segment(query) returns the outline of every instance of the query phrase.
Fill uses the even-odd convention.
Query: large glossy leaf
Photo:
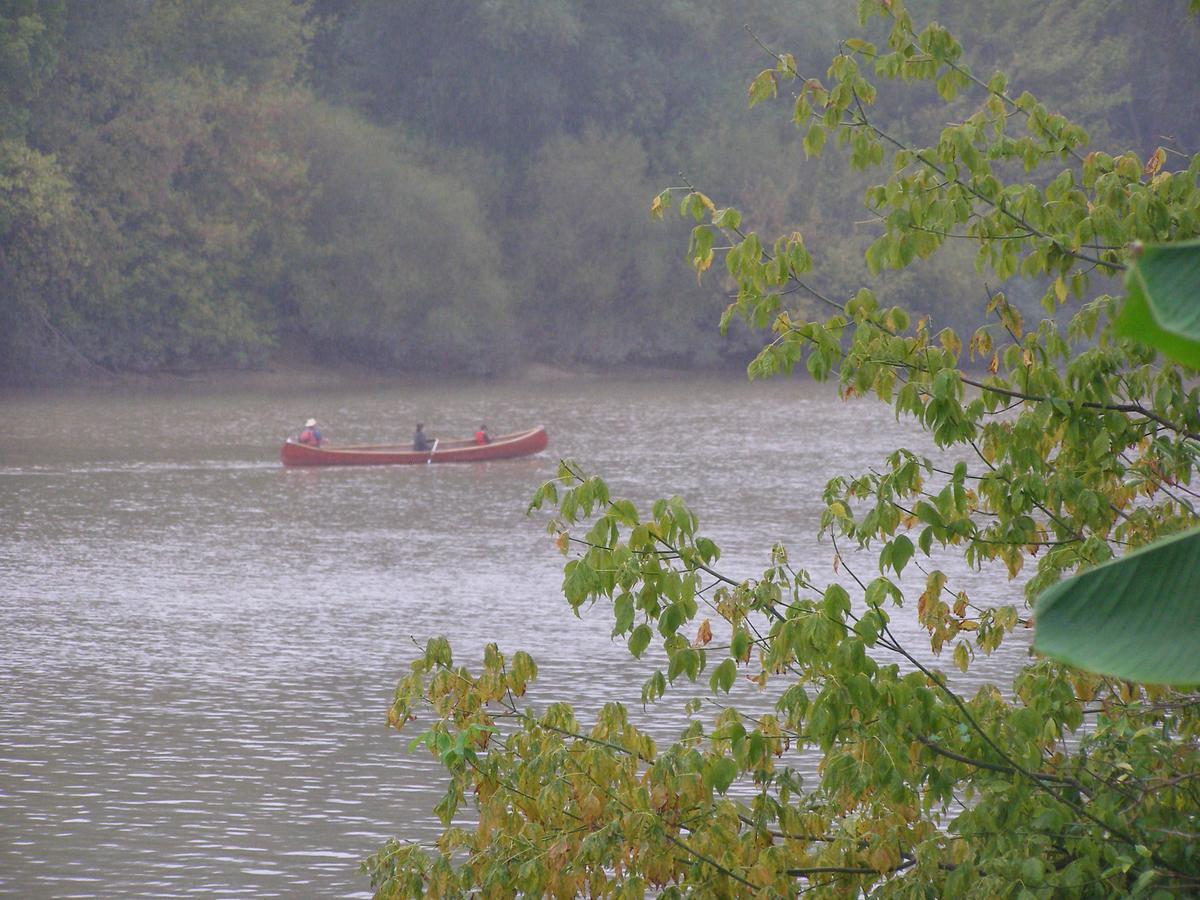
[[[1195,528],[1153,544],[1051,587],[1037,599],[1035,650],[1083,669],[1139,682],[1169,684],[1200,684],[1200,528]]]
[[[1158,349],[1166,355],[1188,366],[1200,368],[1200,240],[1146,246],[1138,260],[1132,263],[1126,277],[1127,301],[1114,326],[1118,334],[1135,338]]]

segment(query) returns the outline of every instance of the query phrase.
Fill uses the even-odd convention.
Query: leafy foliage
[[[38,208],[39,228],[53,236],[38,253],[17,231],[4,234],[5,245],[27,249],[4,257],[6,277],[19,287],[5,302],[12,351],[4,358],[17,377],[69,367],[89,374],[96,368],[124,370],[184,369],[217,364],[250,364],[262,360],[274,343],[273,309],[285,260],[296,243],[308,192],[302,166],[282,152],[281,126],[295,103],[283,83],[293,74],[305,38],[300,8],[284,0],[252,4],[259,20],[254,34],[265,52],[271,28],[282,35],[270,56],[263,52],[239,69],[230,58],[178,59],[173,54],[182,46],[200,47],[242,31],[242,5],[226,4],[200,8],[178,3],[75,5],[65,11],[65,24],[55,35],[71,52],[60,53],[52,77],[44,76],[27,98],[32,117],[27,141],[9,144],[10,159],[30,158],[34,147],[49,148],[43,166],[11,172],[54,170],[70,203]],[[0,203],[20,211],[37,189],[17,177]]]
[[[0,231],[4,239],[4,254],[0,268],[0,288],[6,301],[0,305],[0,353],[14,369],[91,367],[93,363],[79,353],[61,329],[69,328],[76,318],[71,301],[78,291],[81,262],[91,247],[85,218],[80,215],[72,185],[54,158],[37,152],[18,140],[0,141]]]
[[[1134,681],[1186,685],[1200,684],[1200,553],[1200,530],[1194,529],[1161,540],[1052,587],[1038,598],[1036,650],[1084,669]]]
[[[756,62],[744,27],[809,59],[825,56],[853,17],[848,3],[807,0],[800,9],[770,0],[588,3],[566,0],[419,3],[267,0],[188,2],[5,0],[0,3],[0,129],[14,173],[37,178],[20,160],[39,153],[73,199],[38,256],[18,233],[0,231],[7,290],[1,297],[0,379],[11,381],[96,372],[259,365],[281,349],[387,368],[492,370],[532,354],[562,363],[708,365],[747,360],[760,343],[749,325],[735,324],[724,342],[703,325],[725,305],[724,284],[678,277],[675,235],[635,217],[651,183],[703,184],[713,196],[735,197],[761,233],[803,232],[822,266],[809,277],[823,294],[862,282],[884,306],[899,305],[964,334],[974,327],[970,306],[956,301],[974,287],[968,242],[939,250],[937,265],[912,264],[861,278],[862,253],[873,243],[856,201],[871,179],[845,170],[842,155],[854,151],[807,127],[799,145],[822,156],[797,168],[788,124],[760,113],[795,85],[773,69],[752,80],[756,109],[734,108],[747,89],[722,70]],[[1179,20],[1177,0],[1152,0],[1146,13],[1104,30],[1121,7],[1115,0],[997,1],[977,10],[930,0],[922,7],[978,36],[981,57],[998,60],[1051,105],[1068,103],[1091,133],[1128,141],[1146,158],[1196,145],[1200,99],[1157,75],[1160,57],[1183,85],[1196,80],[1198,24]],[[883,83],[878,124],[898,134],[939,128],[948,113],[932,92],[901,91]],[[993,285],[1028,319],[1044,286],[1016,278]],[[22,216],[22,199],[43,189],[31,182],[0,196],[0,228]],[[346,132],[347,148],[332,149],[326,137],[333,122]],[[948,109],[952,118],[971,114],[962,95]],[[795,308],[813,318],[820,302],[810,297]],[[379,233],[351,230],[356,218],[378,225]],[[365,169],[334,172],[338,157]],[[414,223],[407,199],[430,218]],[[449,242],[434,252],[420,235]]]
[[[1086,669],[1134,680],[1188,685],[1200,683],[1200,587],[1193,581],[1200,568],[1200,533],[1193,529],[1180,535],[1163,539],[1050,588],[1037,599],[1038,635],[1035,646],[1042,652]],[[1154,346],[1170,357],[1195,367],[1200,360],[1200,332],[1195,321],[1200,303],[1200,241],[1147,247],[1129,267],[1126,278],[1128,296],[1114,331]],[[1153,609],[1147,607],[1146,598],[1155,598]]]
[[[1176,244],[1146,247],[1139,258],[1131,265],[1126,279],[1127,299],[1117,326],[1118,333],[1151,344],[1172,358],[1193,368],[1200,368],[1200,240]]]
[[[280,123],[290,112],[290,97],[200,80],[151,82],[124,99],[120,110],[102,124],[75,131],[68,143],[59,144],[59,163],[69,176],[90,227],[90,254],[71,260],[81,287],[69,297],[70,314],[58,322],[87,359],[108,368],[134,370],[186,368],[227,359],[244,363],[261,358],[273,341],[268,327],[272,295],[297,237],[308,195],[303,169],[281,152]],[[60,110],[66,115],[91,87],[81,81]],[[48,129],[70,126],[50,114],[41,125]],[[113,79],[124,79],[127,73],[111,72]]]
[[[317,189],[305,225],[304,253],[288,279],[298,327],[332,355],[368,358],[390,365],[460,367],[468,372],[497,368],[512,345],[511,295],[500,274],[501,254],[495,238],[483,227],[479,199],[451,173],[440,171],[392,135],[343,110],[312,101],[292,121],[293,152],[306,158],[309,182]]]
[[[645,215],[645,197],[652,193],[647,156],[639,141],[627,135],[609,136],[590,129],[578,137],[564,137],[547,142],[530,166],[526,213],[521,217],[514,252],[523,263],[523,311],[536,325],[528,341],[545,357],[617,364],[630,358],[678,364],[707,347],[709,359],[718,358],[718,342],[708,323],[720,308],[720,297],[682,307],[661,302],[686,278],[687,268],[670,249],[670,238]],[[630,246],[618,264],[606,249],[626,243]]]
[[[431,713],[423,741],[446,764],[452,782],[440,809],[446,828],[434,851],[391,843],[365,863],[378,896],[549,894],[771,896],[808,892],[829,896],[1176,895],[1200,889],[1195,837],[1200,805],[1200,721],[1195,693],[1081,672],[1051,659],[1032,659],[1009,685],[986,685],[968,698],[896,636],[896,617],[913,617],[928,632],[930,649],[965,671],[1032,622],[1026,609],[991,603],[952,582],[939,561],[955,555],[974,567],[999,562],[1032,598],[1059,579],[1193,526],[1200,395],[1185,369],[1113,331],[1121,301],[1108,293],[1140,242],[1184,241],[1200,235],[1200,155],[1168,167],[1166,155],[1088,150],[1086,130],[996,74],[982,79],[965,63],[962,45],[941,25],[918,28],[901,0],[863,0],[864,37],[849,39],[823,73],[781,51],[750,85],[751,102],[787,102],[804,152],[813,157],[841,147],[852,167],[875,174],[864,198],[879,226],[864,255],[871,272],[894,272],[937,254],[954,238],[975,246],[977,270],[990,282],[1025,281],[1041,296],[1039,321],[998,289],[978,290],[979,325],[961,335],[862,289],[844,301],[814,286],[815,257],[799,230],[764,239],[743,214],[692,188],[664,191],[651,204],[656,215],[675,208],[693,227],[687,255],[698,276],[726,279],[736,293],[722,320],[771,328],[773,337],[748,368],[754,379],[804,369],[817,380],[836,380],[846,400],[872,395],[920,425],[945,453],[934,459],[899,447],[870,472],[835,478],[825,487],[821,527],[845,580],[820,582],[776,546],[761,577],[746,578],[722,571],[719,549],[681,498],[659,500],[647,511],[610,494],[605,481],[568,462],[533,496],[532,509],[553,508],[549,529],[567,556],[562,592],[570,607],[611,609],[614,635],[648,666],[642,702],[659,703],[680,684],[706,685],[723,704],[711,722],[694,715],[675,743],[658,747],[614,704],[588,728],[562,703],[540,712],[520,700],[535,664],[488,647],[480,670],[454,664],[446,641],[434,638],[398,689],[388,720],[398,728]],[[876,81],[930,84],[948,104],[974,103],[969,112],[919,144],[879,120]],[[730,691],[743,678],[775,693],[772,713],[744,714]],[[796,766],[799,750],[821,758],[816,783],[804,783]],[[915,601],[900,577],[919,566],[926,578]],[[792,300],[799,292],[826,309],[822,317]],[[864,554],[876,560],[878,574],[858,570]],[[458,825],[469,797],[474,827]]]
[[[0,138],[10,140],[22,139],[29,124],[29,103],[52,73],[57,63],[57,47],[64,26],[65,6],[62,0],[4,0],[0,5]]]

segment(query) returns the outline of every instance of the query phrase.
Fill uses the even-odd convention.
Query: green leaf
[[[594,574],[590,567],[580,560],[572,560],[565,565],[564,572],[563,593],[573,609],[577,609],[586,600],[590,593],[594,582]]]
[[[433,732],[428,731],[420,734],[415,737],[408,743],[407,751],[412,754],[418,747],[423,745],[430,746],[433,742]]]
[[[939,527],[945,527],[945,522],[941,514],[936,507],[925,501],[919,501],[915,506],[914,511],[918,519],[930,526]]]
[[[736,659],[744,660],[748,659],[751,642],[751,638],[749,632],[744,629],[739,628],[733,633],[731,644],[731,655]]]
[[[654,702],[659,699],[664,695],[666,688],[666,679],[664,674],[661,670],[657,670],[644,684],[642,689],[641,698],[643,705],[647,705]]]
[[[923,553],[928,557],[931,553],[933,534],[933,527],[925,527],[918,538],[918,543]]]
[[[735,230],[740,227],[741,221],[741,216],[738,210],[733,208],[725,208],[718,211],[713,217],[713,224],[721,228],[727,228]]]
[[[812,125],[808,130],[802,142],[803,151],[807,157],[819,156],[823,147],[825,140],[825,130],[819,125]]]
[[[683,622],[685,618],[684,610],[677,604],[670,604],[663,612],[659,620],[659,631],[665,637],[675,633]]]
[[[1194,528],[1108,562],[1048,589],[1037,599],[1035,650],[1078,667],[1138,682],[1183,685],[1200,684],[1200,528]]]
[[[614,614],[615,622],[612,634],[613,637],[626,632],[632,627],[635,613],[632,597],[628,594],[621,594],[614,603]]]
[[[714,694],[719,689],[727,694],[732,686],[736,677],[736,664],[733,658],[727,658],[715,668],[710,678],[710,686]]]
[[[1126,275],[1127,298],[1124,308],[1114,324],[1114,330],[1119,335],[1136,339],[1152,346],[1171,358],[1194,368],[1200,368],[1200,239],[1191,241],[1147,246],[1140,257],[1130,267]]]
[[[864,644],[869,647],[874,646],[878,639],[879,631],[879,620],[878,616],[871,612],[867,612],[859,621],[853,630],[862,638]]]
[[[638,525],[638,516],[636,508],[633,503],[628,500],[622,499],[618,499],[612,503],[612,512],[622,523],[631,526]]]
[[[1033,886],[1041,884],[1044,879],[1044,865],[1041,859],[1035,858],[1027,858],[1020,864],[1021,879],[1026,885]]]
[[[652,633],[649,627],[646,623],[642,623],[635,628],[628,641],[628,646],[632,655],[639,658],[647,647],[651,639]]]
[[[1155,880],[1159,877],[1159,873],[1154,869],[1150,868],[1142,872],[1134,883],[1133,892],[1135,896],[1139,895],[1146,891]]]
[[[724,793],[729,787],[736,776],[738,771],[737,763],[731,758],[722,756],[710,759],[704,773],[704,782],[720,793]]]
[[[749,88],[749,103],[751,107],[764,100],[777,97],[778,87],[775,71],[769,70],[764,70],[754,79]]]
[[[897,575],[901,574],[905,566],[914,554],[914,547],[911,539],[904,535],[899,535],[889,544],[892,548],[891,559],[892,566]]]

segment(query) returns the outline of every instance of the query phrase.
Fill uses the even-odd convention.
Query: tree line
[[[739,199],[749,221],[764,231],[800,230],[830,261],[822,288],[837,292],[856,279],[874,232],[861,213],[863,181],[827,161],[800,171],[790,125],[745,109],[742,75],[759,65],[759,39],[827,58],[852,13],[833,0],[807,2],[687,0],[665,5],[563,0],[428,3],[331,0],[249,0],[68,3],[63,0],[0,0],[0,380],[15,383],[111,372],[154,372],[261,366],[276,355],[326,362],[349,360],[383,369],[483,373],[538,360],[562,364],[707,366],[746,361],[758,341],[746,327],[723,341],[711,327],[730,300],[727,284],[696,282],[674,248],[684,229],[656,228],[647,215],[649,199],[662,187],[695,182]],[[1116,0],[1027,4],[1006,0],[967,14],[955,4],[930,0],[921,13],[946,18],[1053,104],[1068,104],[1094,132],[1154,146],[1166,132],[1182,149],[1197,142],[1195,24],[1148,13],[1111,36],[1100,31]],[[961,324],[963,312],[952,298],[975,278],[965,249],[955,266],[903,271],[875,285],[880,295],[950,324]],[[946,112],[932,95],[897,97],[888,114],[898,128],[924,128]],[[1149,54],[1165,59],[1177,85],[1150,74]]]

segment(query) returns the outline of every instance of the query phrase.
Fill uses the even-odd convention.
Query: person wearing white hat
[[[319,447],[321,443],[322,437],[317,425],[315,418],[309,418],[305,423],[305,427],[299,437],[299,443]]]

